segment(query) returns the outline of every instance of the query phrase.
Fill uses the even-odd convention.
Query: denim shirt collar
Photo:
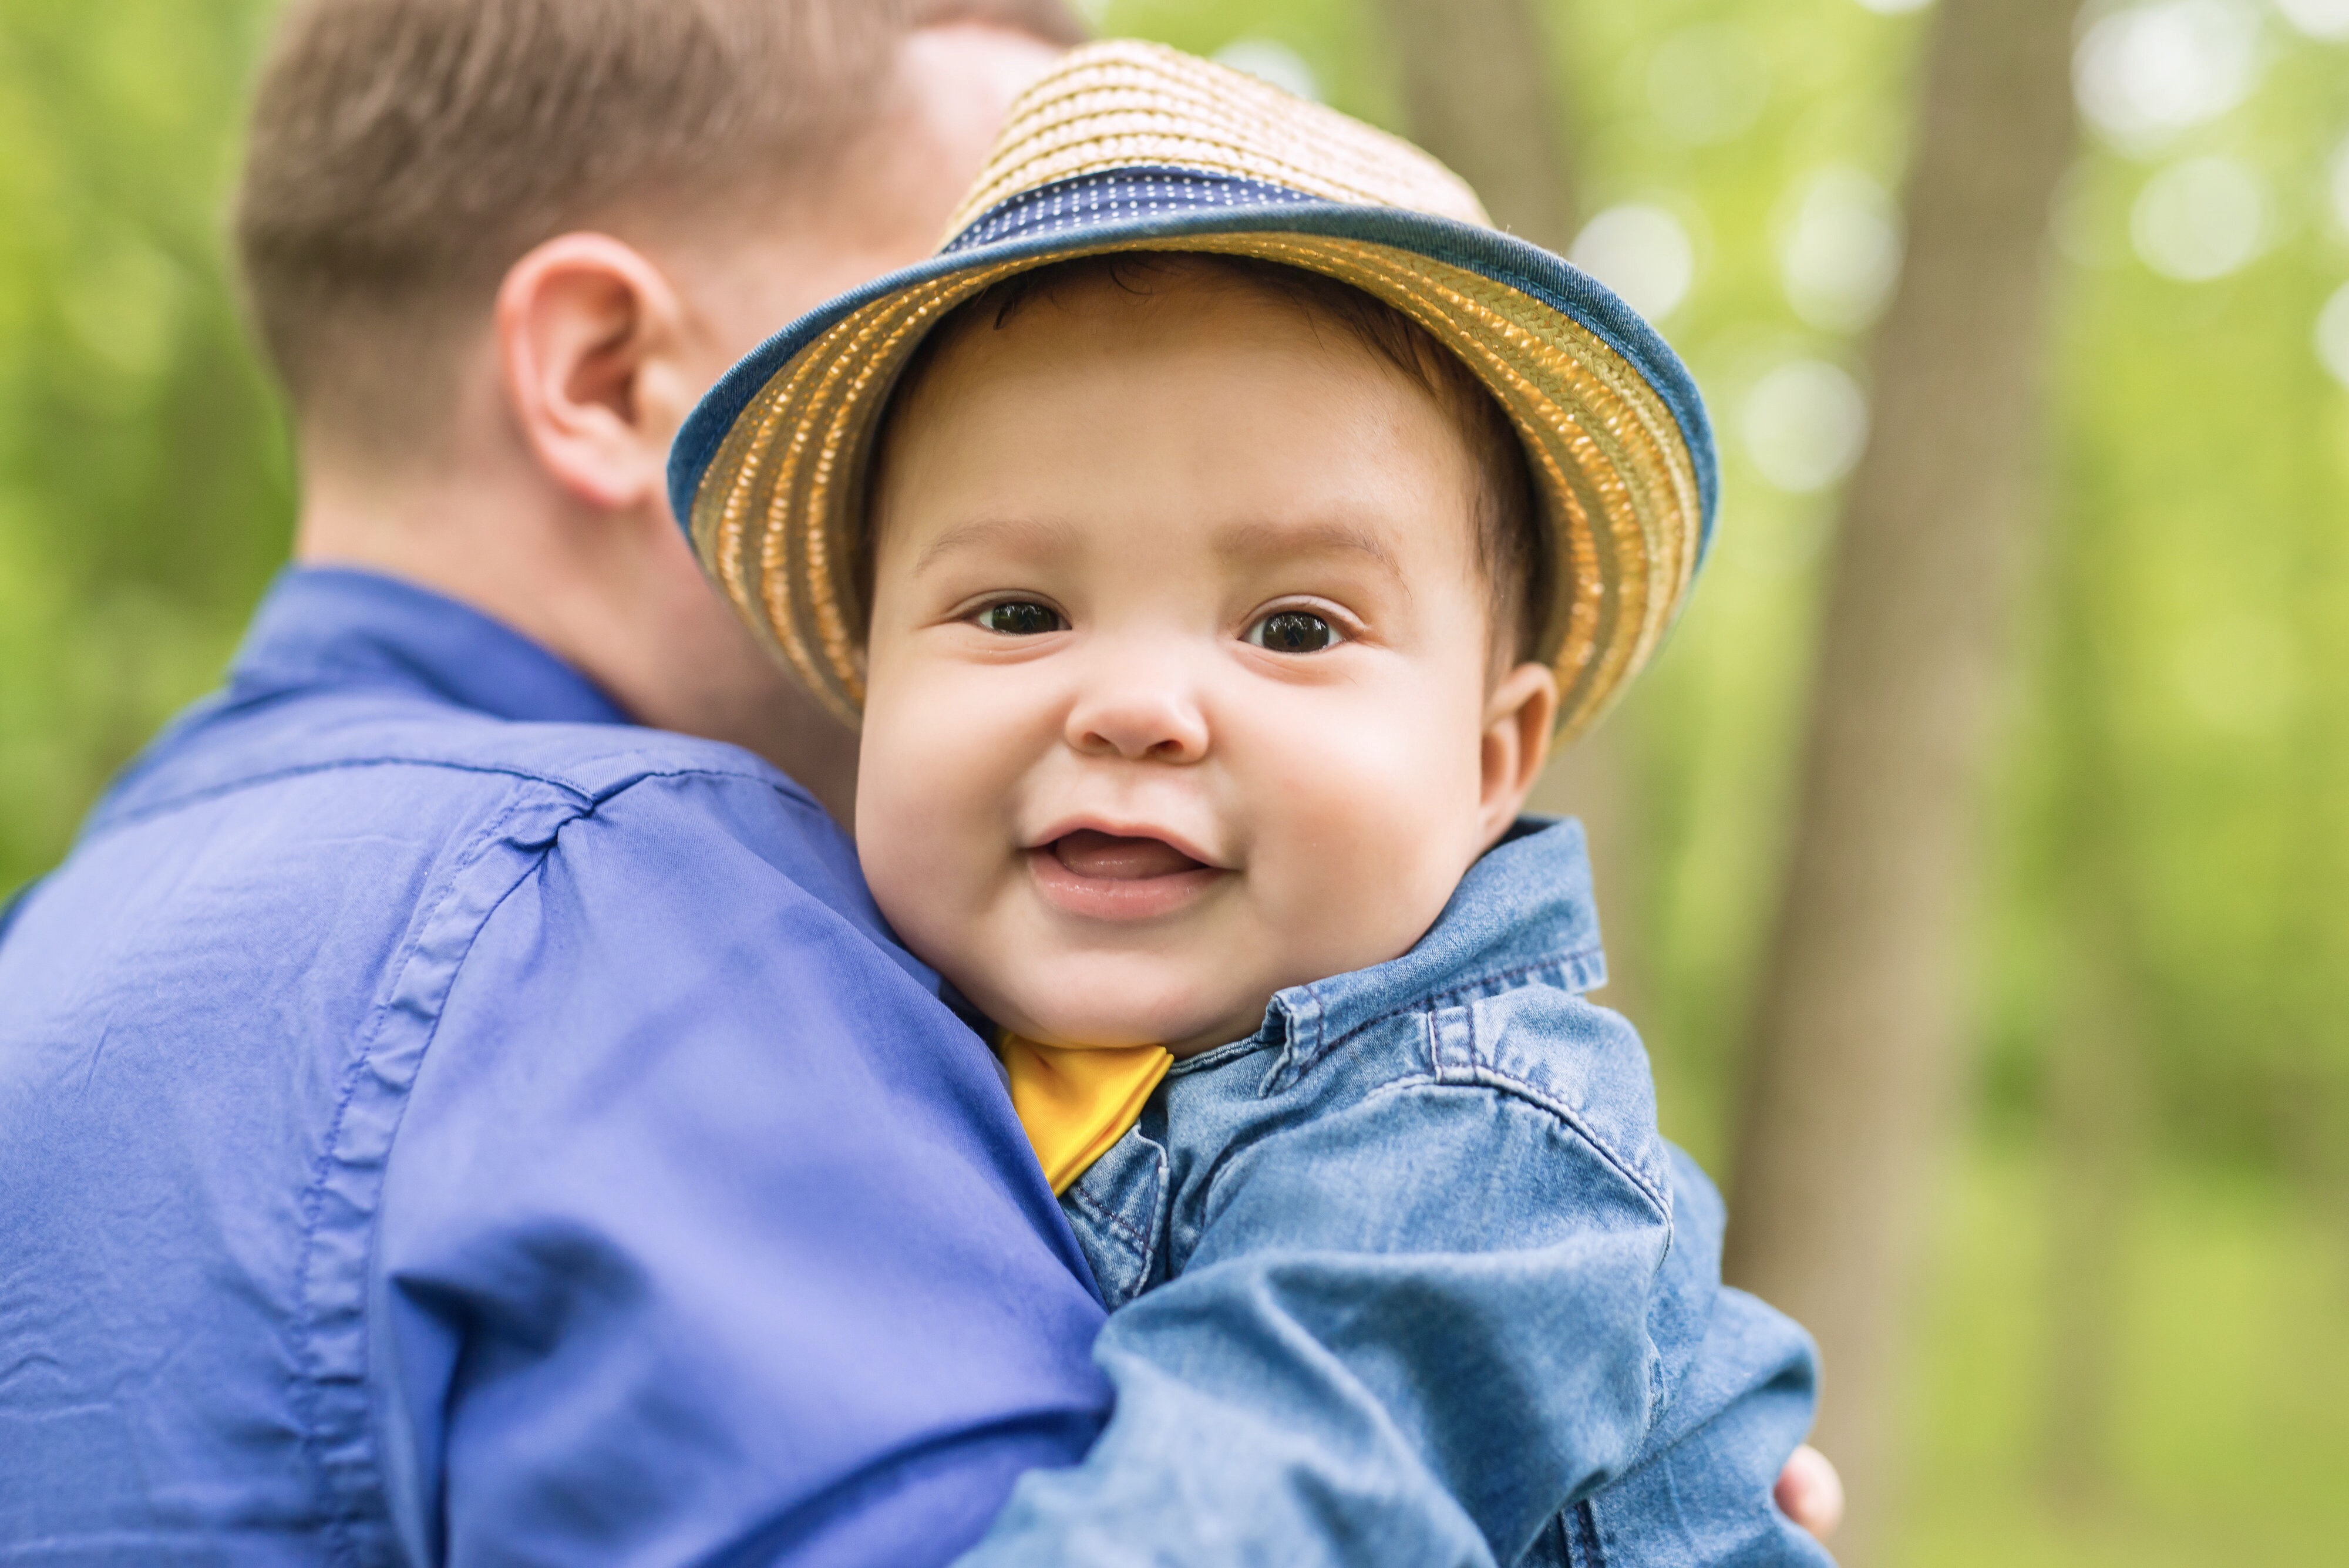
[[[1578,821],[1526,816],[1469,869],[1433,926],[1409,952],[1388,962],[1283,991],[1273,997],[1261,1032],[1244,1045],[1249,1049],[1278,1043],[1287,1047],[1274,1078],[1289,1081],[1355,1032],[1399,1012],[1438,1001],[1467,1002],[1533,983],[1580,992],[1604,984],[1605,967],[1584,833]],[[1219,1050],[1193,1060],[1202,1064],[1226,1057]]]
[[[626,723],[627,716],[583,674],[522,634],[454,599],[393,577],[354,568],[297,566],[282,572],[257,611],[230,672],[231,702],[262,700],[322,685],[376,687],[419,695],[497,718],[519,722]]]

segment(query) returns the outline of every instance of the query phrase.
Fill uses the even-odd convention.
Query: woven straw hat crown
[[[671,499],[704,565],[761,638],[834,712],[853,722],[862,706],[864,607],[858,598],[866,464],[895,381],[921,341],[955,307],[1012,274],[1081,256],[1119,252],[1193,252],[1251,257],[1330,275],[1397,308],[1464,361],[1506,410],[1524,443],[1555,585],[1537,652],[1559,676],[1561,737],[1587,729],[1650,656],[1683,602],[1709,536],[1717,479],[1710,431],[1692,383],[1671,349],[1617,297],[1557,257],[1493,229],[1473,191],[1410,143],[1231,69],[1154,45],[1116,40],[1077,48],[1019,99],[938,255],[820,307],[749,355],[695,410],[671,457]]]

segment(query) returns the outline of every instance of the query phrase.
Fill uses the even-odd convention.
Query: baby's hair
[[[1023,272],[992,285],[949,314],[916,350],[901,374],[880,427],[883,433],[939,355],[983,328],[1003,329],[1034,301],[1104,281],[1138,298],[1150,296],[1154,282],[1206,280],[1263,294],[1296,306],[1312,327],[1333,323],[1397,369],[1436,403],[1467,447],[1475,475],[1475,540],[1477,563],[1494,594],[1494,649],[1512,665],[1537,656],[1550,596],[1551,556],[1537,514],[1525,448],[1501,405],[1460,358],[1443,348],[1427,330],[1396,307],[1324,275],[1251,257],[1183,252],[1146,252],[1082,256]],[[860,542],[860,598],[870,605],[874,532],[868,524]]]

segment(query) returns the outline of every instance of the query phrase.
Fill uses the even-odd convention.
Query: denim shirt
[[[1138,1126],[1063,1195],[1063,1203],[1112,1314],[1094,1354],[1118,1390],[1113,1419],[1083,1467],[1024,1479],[1003,1519],[966,1564],[1253,1560],[1233,1521],[1291,1521],[1282,1563],[1824,1564],[1828,1559],[1772,1504],[1772,1483],[1810,1422],[1816,1369],[1810,1341],[1793,1322],[1718,1281],[1723,1206],[1700,1169],[1659,1135],[1648,1062],[1630,1026],[1582,997],[1604,974],[1580,827],[1527,822],[1470,870],[1439,921],[1411,952],[1389,963],[1278,993],[1256,1035],[1174,1064]]]

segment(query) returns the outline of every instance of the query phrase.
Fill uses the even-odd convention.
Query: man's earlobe
[[[1482,824],[1487,843],[1496,840],[1516,819],[1546,763],[1558,705],[1558,691],[1555,673],[1546,665],[1529,661],[1514,668],[1496,683],[1487,702],[1481,750]]]
[[[608,235],[581,233],[560,235],[535,248],[509,269],[499,293],[496,313],[497,348],[509,405],[537,462],[564,489],[592,506],[617,512],[660,497],[669,430],[664,418],[647,418],[647,381],[668,364],[683,329],[683,308],[670,282],[640,252]]]

